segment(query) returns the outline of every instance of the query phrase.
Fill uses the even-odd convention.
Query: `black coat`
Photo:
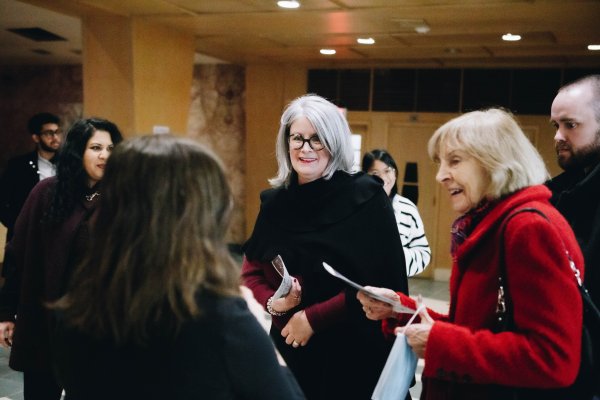
[[[584,255],[585,265],[585,278],[584,283],[596,305],[600,306],[600,163],[589,174],[585,175],[581,172],[566,172],[554,178],[547,185],[553,191],[552,202],[565,217],[571,226]]]
[[[0,220],[7,228],[7,242],[12,237],[15,221],[24,204],[27,197],[34,186],[39,182],[38,159],[37,150],[14,158],[9,161],[6,169],[0,179]]]
[[[381,181],[362,173],[352,175],[339,171],[329,180],[321,179],[301,185],[294,182],[287,188],[272,189],[261,193],[261,209],[252,236],[243,247],[247,260],[265,263],[265,284],[249,285],[257,298],[262,298],[269,285],[266,278],[271,267],[270,262],[277,254],[281,255],[291,275],[298,278],[302,286],[302,301],[299,308],[304,309],[314,333],[307,345],[297,349],[285,344],[280,333],[285,317],[275,317],[271,334],[280,351],[309,399],[369,399],[378,379],[392,344],[384,339],[380,322],[367,320],[356,297],[356,291],[327,273],[321,263],[325,261],[350,279],[363,285],[385,287],[408,293],[404,255],[391,203],[383,190]],[[341,294],[345,296],[341,310],[331,306],[331,300]],[[276,288],[271,288],[270,296]]]
[[[131,344],[116,346],[109,340],[98,340],[73,329],[69,329],[59,322],[53,339],[54,358],[59,382],[64,386],[67,400],[124,399],[171,399],[175,400],[192,399],[211,399],[232,400],[236,399],[297,400],[304,398],[291,374],[279,365],[271,342],[243,299],[206,296],[197,303],[205,313],[200,317],[184,324],[176,338],[161,337],[160,326],[153,330],[155,337],[145,346]]]

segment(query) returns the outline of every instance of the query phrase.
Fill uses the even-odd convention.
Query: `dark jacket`
[[[279,365],[272,343],[254,316],[250,313],[244,300],[240,298],[227,298],[215,296],[205,296],[197,303],[205,313],[197,319],[185,323],[175,338],[161,337],[161,329],[153,329],[154,336],[146,346],[130,344],[117,346],[107,339],[96,339],[59,323],[53,345],[58,378],[65,390],[67,400],[124,399],[171,399],[175,400],[192,399],[253,399],[276,400],[282,399],[297,400],[304,398],[291,374]]]
[[[0,220],[7,228],[7,243],[12,236],[15,222],[27,197],[34,186],[39,182],[38,159],[37,150],[14,158],[9,161],[6,169],[0,179]]]
[[[270,262],[277,254],[281,255],[291,275],[298,279],[302,287],[302,298],[300,306],[283,316],[273,318],[271,333],[273,339],[309,399],[369,399],[376,384],[392,344],[386,341],[380,331],[378,322],[367,320],[356,297],[356,291],[327,273],[321,263],[325,261],[350,279],[363,285],[387,287],[407,293],[407,282],[404,255],[391,204],[382,187],[382,183],[363,173],[352,175],[339,171],[329,180],[321,179],[301,185],[294,182],[287,188],[270,189],[261,194],[261,209],[252,235],[244,247],[246,260],[242,268],[243,283],[252,290],[256,299],[264,306],[279,284]],[[281,331],[292,313],[304,310],[314,334],[305,346],[295,349],[285,343]]]
[[[43,224],[42,220],[51,201],[52,191],[57,181],[54,176],[40,182],[31,192],[15,224],[14,236],[7,245],[5,256],[5,266],[8,267],[5,285],[0,298],[0,321],[14,321],[17,315],[9,366],[18,371],[50,371],[48,336],[48,312],[43,303],[55,300],[62,295],[66,287],[68,272],[76,257],[73,250],[82,222],[91,217],[97,203],[97,197],[92,201],[81,200],[75,206],[71,214],[60,224]]]
[[[586,272],[584,283],[596,305],[600,306],[600,163],[589,174],[585,175],[581,172],[566,172],[552,179],[547,184],[553,193],[552,202],[555,206],[564,216],[571,226],[584,255]]]

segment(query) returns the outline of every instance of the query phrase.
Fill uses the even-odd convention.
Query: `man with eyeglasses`
[[[56,171],[53,160],[62,142],[62,134],[59,117],[50,113],[44,112],[33,115],[28,122],[28,130],[36,147],[33,152],[16,157],[8,161],[8,165],[0,179],[0,220],[7,228],[7,242],[12,237],[14,223],[29,193],[36,184],[41,180],[55,175]]]

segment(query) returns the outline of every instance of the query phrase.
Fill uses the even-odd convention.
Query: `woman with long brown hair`
[[[65,388],[67,399],[131,398],[158,399],[210,398],[231,399],[292,399],[303,397],[293,390],[293,381],[286,376],[277,361],[273,346],[240,295],[238,279],[239,269],[230,256],[224,238],[228,227],[232,205],[230,188],[219,160],[207,149],[190,140],[161,135],[141,137],[124,143],[115,150],[107,167],[97,224],[93,234],[94,245],[74,276],[66,296],[56,304],[59,321],[55,345],[58,375]]]

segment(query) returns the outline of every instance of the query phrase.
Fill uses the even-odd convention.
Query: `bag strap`
[[[538,214],[552,224],[549,218],[541,211],[535,208],[527,207],[518,210],[506,217],[502,224],[500,238],[500,247],[501,249],[499,263],[500,268],[499,275],[499,281],[498,298],[496,310],[497,317],[501,330],[506,330],[506,327],[512,324],[512,304],[507,301],[508,295],[508,283],[506,266],[505,262],[504,241],[504,234],[508,223],[512,218],[521,213],[530,212]],[[573,273],[585,306],[586,304],[595,316],[596,320],[600,320],[600,312],[597,307],[593,302],[589,294],[582,281],[580,272],[568,251],[562,240],[564,251],[569,261],[570,267]]]

